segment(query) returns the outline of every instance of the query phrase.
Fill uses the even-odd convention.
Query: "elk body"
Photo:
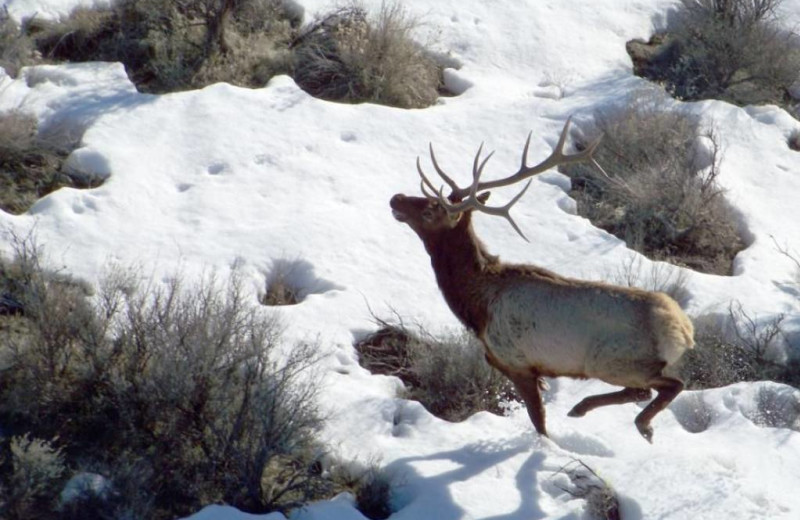
[[[440,168],[431,147],[431,158],[434,168],[452,190],[447,197],[426,178],[417,159],[423,197],[396,195],[389,201],[394,217],[412,228],[422,241],[430,257],[439,287],[451,310],[483,343],[488,362],[510,379],[525,403],[530,419],[539,434],[546,435],[545,412],[540,393],[543,377],[595,378],[624,388],[620,391],[583,398],[567,415],[578,417],[600,406],[650,400],[654,389],[658,395],[636,416],[635,425],[648,442],[652,440],[651,420],[681,392],[684,383],[664,372],[694,345],[692,324],[675,301],[666,294],[567,278],[533,265],[505,264],[489,253],[474,232],[471,221],[473,210],[503,217],[522,235],[508,211],[524,193],[528,185],[507,205],[499,208],[485,205],[489,189],[512,184],[558,165],[593,160],[592,156],[599,140],[582,152],[565,155],[563,149],[569,125],[568,120],[550,157],[535,166],[526,166],[530,134],[523,150],[522,164],[518,172],[504,179],[481,183],[480,176],[491,154],[481,160],[481,148],[474,160],[472,186],[460,189]]]

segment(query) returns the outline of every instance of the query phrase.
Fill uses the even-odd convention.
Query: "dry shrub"
[[[621,520],[621,515],[618,497],[612,487],[591,468],[579,459],[574,459],[569,463],[563,466],[551,476],[550,480],[555,487],[575,498],[585,500],[585,518],[592,520]]]
[[[0,515],[4,518],[30,518],[45,517],[53,498],[59,489],[59,485],[66,470],[64,456],[60,448],[54,446],[52,442],[37,438],[33,438],[28,434],[13,437],[9,440],[2,439],[0,450],[0,464],[6,466],[6,477],[0,484]]]
[[[0,9],[0,68],[3,68],[11,77],[16,77],[22,67],[35,64],[40,61],[40,57],[36,51],[33,40],[27,34],[26,28],[19,26],[13,19],[8,12],[8,7],[4,4]]]
[[[47,59],[76,61],[111,60],[115,57],[108,45],[108,41],[114,38],[118,28],[114,15],[113,9],[107,6],[93,8],[83,7],[76,7],[67,17],[63,17],[57,21],[52,21],[33,19],[29,31],[42,55]]]
[[[435,104],[442,83],[440,66],[424,48],[413,40],[413,35],[421,27],[421,21],[407,13],[399,3],[384,3],[374,18],[369,17],[365,8],[357,4],[337,10],[322,17],[312,24],[296,39],[294,78],[301,87],[312,95],[325,99],[352,102],[372,102],[404,108],[422,108]]]
[[[644,267],[642,256],[632,254],[608,277],[613,284],[639,288],[651,291],[665,292],[684,308],[690,296],[687,286],[687,276],[685,270],[679,270],[667,264],[659,262],[651,263],[648,269]]]
[[[326,470],[334,484],[337,493],[347,492],[353,495],[355,508],[363,515],[370,520],[383,520],[391,515],[395,511],[392,503],[396,487],[404,485],[396,472],[381,466],[377,459],[373,459],[366,462],[366,466],[362,463],[342,463],[338,461],[331,460]]]
[[[226,82],[241,86],[262,87],[273,77],[280,74],[289,74],[292,64],[292,57],[288,48],[276,44],[274,35],[253,34],[247,37],[231,38],[228,54],[217,53],[204,60],[191,79],[191,85],[199,87],[219,82]]]
[[[795,151],[800,151],[800,129],[794,129],[788,137],[787,142],[789,148]]]
[[[2,113],[0,123],[0,162],[4,165],[24,161],[24,156],[29,150],[35,146],[37,130],[37,123],[35,118],[20,111],[11,111]]]
[[[194,18],[206,19],[205,46],[203,59],[192,80],[192,85],[201,86],[223,81],[243,86],[263,87],[271,77],[280,74],[288,74],[291,69],[291,55],[289,45],[301,21],[302,9],[281,0],[206,0],[205,4],[212,7],[194,16]]]
[[[55,440],[71,472],[99,472],[114,487],[107,500],[91,496],[61,511],[64,518],[84,518],[100,509],[117,518],[124,510],[146,518],[172,518],[189,514],[209,503],[227,503],[251,512],[286,511],[329,492],[330,484],[318,471],[318,446],[313,437],[319,424],[311,378],[299,378],[317,359],[313,345],[296,345],[288,359],[274,355],[283,329],[275,317],[246,302],[237,277],[225,286],[210,276],[190,286],[178,277],[162,285],[145,284],[136,273],[116,268],[107,275],[91,302],[81,284],[43,268],[41,252],[31,237],[15,238],[17,258],[2,262],[3,291],[21,303],[22,315],[1,317],[24,323],[20,328],[0,328],[0,363],[4,373],[0,389],[0,423],[6,434]],[[0,467],[0,485],[10,487],[14,478],[5,465]],[[40,504],[53,516],[57,501],[53,498]],[[4,518],[21,518],[8,513]]]
[[[624,240],[628,246],[656,260],[665,260],[705,272],[730,275],[732,258],[744,246],[735,226],[735,219],[716,180],[720,172],[720,146],[714,133],[701,128],[696,119],[683,112],[666,110],[653,94],[641,93],[633,96],[621,109],[601,111],[595,114],[597,133],[603,133],[603,139],[594,157],[610,176],[603,175],[590,165],[574,165],[562,169],[573,181],[573,195],[577,200],[579,214],[588,218],[597,226]]]
[[[259,295],[259,302],[263,305],[292,305],[302,302],[310,295],[323,293],[341,288],[334,283],[317,276],[314,269],[314,265],[307,261],[299,258],[278,258],[272,260],[270,268],[265,274],[265,283],[264,292]]]
[[[687,388],[693,390],[720,387],[746,380],[752,380],[754,376],[751,366],[744,357],[745,352],[731,341],[727,332],[717,316],[710,315],[694,318],[695,332],[695,347],[684,354],[677,367],[680,377],[685,383]]]
[[[789,106],[793,104],[789,90],[800,74],[800,49],[796,35],[782,26],[777,9],[782,0],[682,0],[668,33],[651,40],[649,55],[632,51],[637,74],[664,84],[668,91],[677,98],[691,100],[715,98],[741,105],[765,103],[774,103]],[[629,51],[648,46],[640,42],[629,42]]]
[[[400,319],[396,324],[375,318],[380,329],[355,343],[355,347],[359,353],[361,365],[374,373],[398,376],[406,385],[409,399],[417,400],[432,414],[449,421],[462,421],[480,410],[500,414],[504,412],[506,403],[517,398],[512,384],[501,374],[486,362],[483,348],[479,341],[466,331],[441,337],[435,337],[420,327],[412,330],[405,326]]]
[[[259,301],[262,305],[273,306],[294,305],[299,303],[304,299],[303,288],[299,285],[295,275],[295,270],[298,269],[298,261],[277,260],[273,262],[272,268],[266,277],[265,284],[264,293],[259,296]]]
[[[125,64],[128,74],[140,90],[151,92],[164,92],[196,88],[220,81],[225,81],[242,86],[261,87],[273,74],[289,72],[288,44],[298,23],[296,10],[280,0],[190,0],[178,2],[167,0],[120,0],[107,7],[79,8],[57,23],[42,23],[33,33],[39,49],[45,56],[68,61],[119,61]]]
[[[39,135],[36,118],[17,110],[0,113],[0,209],[15,214],[23,213],[38,199],[64,186],[79,188],[96,187],[99,183],[89,185],[80,178],[80,171],[70,175],[60,169],[70,150],[54,140]]]
[[[262,87],[276,74],[292,74],[299,85],[311,94],[322,98],[353,102],[367,101],[405,108],[418,108],[435,104],[443,83],[441,67],[424,48],[411,38],[421,25],[421,21],[411,16],[398,4],[384,4],[374,18],[368,17],[365,9],[355,4],[334,11],[301,30],[303,10],[297,3],[284,0],[119,0],[110,5],[76,9],[67,17],[54,23],[35,20],[28,31],[40,52],[50,59],[73,61],[118,61],[123,63],[132,81],[143,91],[161,93],[202,87],[220,81],[247,87]]]
[[[756,396],[756,407],[748,414],[748,418],[759,426],[775,428],[785,428],[800,432],[800,391],[787,387],[780,387],[776,385],[763,385],[758,390]]]
[[[689,389],[715,388],[743,381],[769,380],[797,386],[800,380],[792,363],[784,363],[779,361],[784,334],[784,323],[786,316],[782,314],[765,318],[759,318],[747,312],[739,302],[735,301],[730,304],[727,317],[711,315],[695,318],[695,348],[686,352],[676,368]]]
[[[376,465],[371,465],[360,475],[355,484],[355,491],[356,507],[363,515],[372,520],[384,520],[393,514],[392,506],[393,477],[389,472]]]

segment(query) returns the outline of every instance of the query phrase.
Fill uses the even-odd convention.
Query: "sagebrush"
[[[394,512],[392,508],[393,476],[385,469],[374,464],[369,467],[358,477],[355,489],[356,508],[365,516],[372,520],[383,520],[389,517]]]
[[[8,7],[5,3],[0,8],[0,66],[8,74],[15,78],[22,67],[39,63],[41,58],[37,52],[33,40],[28,36],[26,28],[17,24],[8,12]]]
[[[585,500],[584,517],[590,520],[621,520],[620,504],[615,490],[591,468],[585,463],[578,459],[574,459],[550,476],[549,481],[558,489],[577,499]]]
[[[371,18],[363,6],[355,4],[339,9],[320,18],[308,26],[296,40],[294,78],[301,87],[313,95],[326,99],[359,102],[367,101],[405,108],[421,108],[434,104],[442,86],[441,68],[427,50],[412,38],[422,22],[411,15],[398,3],[383,3],[378,14]]]
[[[641,256],[633,253],[618,266],[616,270],[607,275],[608,280],[615,285],[640,288],[649,291],[664,292],[685,308],[690,296],[686,271],[662,262],[651,262],[648,268],[644,265],[645,261]]]
[[[800,129],[794,129],[790,134],[787,140],[787,143],[790,148],[795,151],[800,151]]]
[[[657,260],[665,260],[705,272],[730,275],[733,256],[744,247],[736,225],[736,218],[724,198],[724,192],[717,182],[721,169],[721,147],[714,131],[702,127],[697,119],[685,112],[667,109],[654,93],[635,93],[622,107],[598,111],[595,115],[596,133],[604,136],[594,156],[606,174],[591,165],[573,165],[561,169],[572,179],[573,195],[577,200],[579,214],[588,218],[596,225],[624,240],[629,247]],[[592,140],[584,136],[578,140],[584,147]]]
[[[107,498],[88,497],[84,503],[59,504],[55,494],[35,504],[38,517],[78,518],[100,509],[112,517],[127,515],[151,518],[170,518],[191,514],[208,503],[227,503],[249,512],[286,511],[331,492],[331,483],[322,477],[318,462],[321,452],[314,436],[321,420],[315,406],[313,378],[302,375],[317,361],[315,345],[299,343],[288,356],[275,357],[282,329],[275,316],[245,298],[236,275],[226,284],[210,275],[192,284],[178,276],[164,283],[146,282],[134,271],[112,268],[91,300],[87,298],[88,287],[66,276],[44,269],[41,251],[29,237],[17,239],[17,257],[1,262],[2,293],[20,305],[17,313],[0,317],[0,363],[4,373],[0,389],[0,426],[9,437],[45,439],[63,455],[66,471],[50,480],[50,489],[60,490],[66,479],[84,472],[101,474],[114,488]],[[20,514],[19,483],[8,465],[0,465],[0,485],[13,491],[0,498],[0,517],[31,518]],[[0,443],[0,453],[7,457],[11,447],[7,438]]]
[[[783,25],[779,17],[780,0],[682,0],[667,33],[654,36],[648,44],[641,42],[630,42],[628,46],[637,73],[663,84],[674,97],[687,100],[710,99],[722,99],[739,105],[772,103],[790,107],[797,103],[790,94],[792,86],[800,76],[800,42],[792,28]]]
[[[140,90],[159,93],[198,88],[220,81],[247,87],[262,87],[276,74],[290,74],[305,91],[325,99],[349,102],[367,101],[405,108],[418,108],[433,105],[442,89],[442,67],[425,48],[414,39],[423,22],[410,14],[398,3],[386,3],[372,16],[361,4],[353,3],[322,14],[310,24],[302,26],[303,9],[294,3],[282,0],[118,0],[109,5],[75,9],[70,15],[56,22],[35,21],[27,32],[41,54],[49,60],[122,62],[132,80]]]
[[[74,143],[65,144],[57,140],[44,137],[40,134],[36,118],[18,109],[0,113],[0,209],[15,214],[23,213],[40,198],[62,187],[86,188],[98,186],[101,180],[87,182],[79,172],[67,172],[62,169],[65,160],[72,148]]]
[[[781,314],[764,317],[758,317],[747,311],[738,301],[730,302],[727,314],[722,316],[711,314],[695,318],[695,348],[686,352],[677,369],[689,389],[715,388],[743,381],[759,381],[768,380],[787,384],[800,388],[800,374],[797,360],[793,358],[784,359],[782,354],[786,345],[786,314]]]
[[[355,346],[360,355],[360,364],[374,373],[398,376],[406,385],[408,398],[419,401],[432,414],[450,421],[461,421],[479,411],[489,411],[501,415],[510,401],[518,399],[511,383],[499,372],[486,362],[483,348],[479,341],[465,330],[437,337],[419,327],[412,329],[404,325],[402,320],[391,321],[376,319],[380,329],[356,342]]]
[[[201,87],[221,80],[244,86],[263,86],[271,76],[289,71],[288,46],[295,25],[299,24],[296,12],[289,3],[278,0],[188,0],[177,2],[166,0],[118,0],[109,5],[75,9],[70,15],[56,22],[37,22],[31,33],[40,52],[49,59],[72,61],[118,61],[123,63],[131,79],[141,91],[164,92]]]

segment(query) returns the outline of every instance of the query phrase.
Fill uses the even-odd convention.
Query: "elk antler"
[[[519,200],[529,187],[531,181],[507,204],[501,207],[489,207],[478,200],[477,192],[510,185],[538,174],[556,166],[577,163],[588,160],[605,174],[599,164],[594,160],[593,155],[603,136],[600,136],[585,149],[577,153],[565,154],[563,150],[572,118],[568,118],[563,128],[556,146],[552,153],[544,161],[532,166],[526,165],[531,136],[529,132],[522,153],[521,166],[517,172],[508,177],[491,181],[480,182],[484,167],[495,152],[490,152],[485,158],[481,159],[483,144],[480,145],[473,162],[473,182],[468,188],[461,188],[440,168],[431,145],[430,150],[431,160],[435,170],[451,189],[450,195],[445,198],[442,186],[438,191],[422,171],[419,156],[417,160],[417,169],[420,176],[422,192],[429,198],[436,198],[449,213],[459,213],[471,208],[487,214],[505,217],[515,230],[526,240],[526,238],[509,214],[510,208]],[[426,187],[432,191],[435,195],[428,192]]]

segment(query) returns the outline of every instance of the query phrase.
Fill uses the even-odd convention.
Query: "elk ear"
[[[479,194],[477,197],[478,202],[482,203],[480,204],[485,204],[488,199],[489,199],[490,193],[491,192],[486,192]]]

